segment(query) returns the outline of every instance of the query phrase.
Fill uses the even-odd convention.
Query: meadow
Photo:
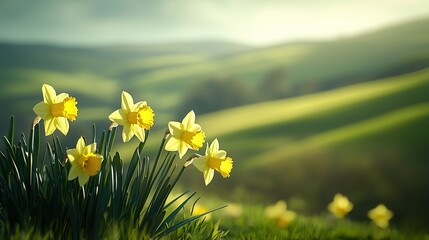
[[[209,240],[219,217],[220,236],[224,233],[227,239],[257,239],[265,235],[273,239],[395,239],[427,239],[429,215],[428,171],[429,141],[429,46],[428,19],[420,19],[357,36],[317,42],[299,42],[260,48],[225,42],[204,42],[130,46],[72,47],[0,43],[0,102],[3,106],[0,133],[7,136],[10,115],[15,115],[16,127],[27,134],[34,118],[33,107],[40,100],[42,83],[49,83],[61,92],[68,92],[78,99],[79,112],[78,121],[72,123],[68,137],[58,136],[68,148],[73,147],[79,136],[91,136],[93,123],[102,131],[110,126],[108,115],[120,106],[120,92],[124,90],[147,102],[155,110],[155,125],[151,130],[145,154],[154,156],[169,120],[180,121],[189,110],[194,109],[210,143],[216,136],[235,162],[230,179],[215,176],[212,184],[206,187],[194,167],[181,179],[180,188],[196,190],[213,208],[225,202],[235,202],[243,205],[243,214],[237,217],[224,217],[221,212],[228,212],[227,208],[215,213],[212,220],[188,229],[192,233],[178,232],[183,239],[204,233]],[[299,213],[296,221],[286,228],[279,227],[263,217],[263,208],[281,199],[287,200],[289,209]],[[337,192],[347,195],[356,206],[346,220],[336,220],[329,216],[326,207]],[[380,202],[395,211],[391,229],[380,230],[368,222],[367,211]],[[116,144],[112,151],[119,151],[127,163],[139,141],[135,139],[129,144]],[[118,225],[127,235],[139,234]],[[41,136],[42,141],[52,140]]]

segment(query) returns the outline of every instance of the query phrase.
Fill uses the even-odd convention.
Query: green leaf
[[[192,217],[182,221],[162,231],[155,236],[157,237],[161,237],[165,236],[170,233],[187,224],[210,213],[221,209],[226,207],[228,205],[225,205],[211,210],[206,212]]]
[[[11,143],[13,143],[14,139],[14,133],[15,127],[14,116],[12,115],[10,120],[10,124],[9,129],[8,138]]]

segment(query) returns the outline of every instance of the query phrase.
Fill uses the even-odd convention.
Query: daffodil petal
[[[209,158],[205,156],[203,156],[198,158],[197,158],[193,160],[193,164],[200,172],[204,172],[204,171],[208,166],[208,160]]]
[[[141,108],[145,106],[147,106],[147,102],[145,101],[141,101],[136,103],[133,105],[133,107],[132,111],[136,111]]]
[[[214,171],[215,170],[209,168],[205,169],[203,173],[204,177],[204,181],[206,186],[212,181],[214,175]]]
[[[108,118],[113,122],[118,123],[116,124],[122,125],[126,124],[128,121],[127,119],[128,113],[129,112],[124,109],[119,109],[110,114]]]
[[[76,150],[78,149],[68,149],[67,152],[67,156],[71,164],[73,165],[75,160],[76,160],[76,158],[81,154]]]
[[[80,137],[77,142],[76,147],[76,149],[79,155],[81,155],[85,147],[85,141],[83,137]]]
[[[142,142],[145,140],[145,133],[144,128],[141,127],[136,124],[134,124],[131,126],[132,130],[138,139]]]
[[[167,142],[165,146],[165,149],[168,151],[178,151],[179,140],[175,138],[171,137]]]
[[[188,149],[188,145],[184,142],[183,141],[179,141],[178,150],[180,159],[182,159],[182,158],[186,153]]]
[[[48,118],[50,119],[45,119],[45,123],[44,121],[45,127],[45,135],[48,136],[52,134],[55,130],[56,129],[55,125],[54,118]]]
[[[168,125],[169,129],[171,135],[176,138],[180,138],[183,132],[183,124],[179,122],[171,121],[170,121]]]
[[[34,113],[43,119],[47,119],[50,114],[50,106],[45,103],[46,102],[41,101],[33,107],[33,109]]]
[[[69,124],[67,120],[67,118],[63,117],[56,117],[54,121],[56,126],[56,128],[58,128],[64,135],[68,135],[67,134],[69,130]]]
[[[133,105],[134,105],[132,96],[127,92],[123,91],[121,97],[122,99],[121,104],[121,108],[127,110],[129,112],[130,112],[134,109],[132,109]]]
[[[192,127],[193,124],[194,126],[195,120],[195,114],[193,110],[189,112],[182,121],[183,124],[185,128],[185,130],[187,130]]]
[[[51,86],[47,84],[43,84],[42,89],[43,98],[45,103],[50,104],[54,103],[54,101],[56,97],[56,93],[55,89]]]
[[[69,94],[65,93],[60,93],[62,94],[57,95],[54,101],[54,103],[58,103],[64,101],[65,98],[69,97]]]
[[[134,132],[132,131],[131,130],[131,126],[129,125],[124,125],[123,127],[122,136],[123,142],[127,142],[134,136]]]
[[[205,154],[206,156],[210,156],[210,148],[208,142],[207,144]]]
[[[211,143],[210,147],[210,151],[212,154],[216,154],[219,150],[219,143],[217,138]]]
[[[215,152],[215,156],[216,158],[225,159],[227,154],[226,151],[222,150],[219,150],[216,154]]]
[[[188,127],[190,128],[186,129],[191,132],[196,132],[201,131],[201,126],[198,124],[194,124]]]
[[[83,148],[82,155],[88,155],[90,153],[94,153],[96,150],[96,143],[91,143],[93,144],[88,145]]]
[[[79,182],[80,186],[82,186],[86,184],[89,179],[89,175],[83,174],[81,175],[79,175]]]
[[[74,165],[73,164],[71,168],[70,169],[70,171],[68,176],[68,180],[72,180],[79,176],[79,171],[78,166]]]

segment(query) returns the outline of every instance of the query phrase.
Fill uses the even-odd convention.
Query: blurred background
[[[78,99],[79,115],[77,121],[72,123],[68,137],[57,134],[67,147],[72,148],[79,136],[92,137],[92,123],[96,124],[99,133],[110,125],[107,116],[119,107],[121,90],[129,91],[136,101],[146,100],[156,114],[147,152],[152,158],[169,120],[179,121],[193,108],[209,142],[216,138],[234,160],[234,168],[231,177],[225,180],[218,173],[208,187],[204,186],[202,175],[194,167],[187,171],[182,187],[228,201],[268,204],[280,199],[288,200],[289,208],[301,214],[322,214],[337,191],[348,196],[355,206],[349,217],[358,220],[366,219],[366,212],[382,202],[395,212],[394,225],[429,230],[429,105],[429,2],[425,0],[353,1],[349,0],[259,1],[255,0],[177,1],[99,1],[0,1],[0,103],[2,107],[0,134],[7,134],[10,116],[15,114],[18,130],[28,134],[34,117],[33,106],[42,100],[41,87],[43,83],[50,83],[59,92],[67,92]],[[123,153],[125,161],[138,143],[120,144],[119,133],[117,149]]]

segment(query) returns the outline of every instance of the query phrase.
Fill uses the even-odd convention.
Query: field
[[[189,110],[194,109],[209,143],[216,138],[234,160],[234,167],[230,178],[222,179],[220,175],[215,176],[212,184],[206,187],[199,172],[193,167],[180,183],[180,188],[197,190],[200,195],[218,199],[213,205],[229,201],[242,203],[245,209],[242,217],[220,220],[220,229],[229,230],[228,236],[235,239],[248,239],[258,236],[270,236],[274,239],[345,239],[406,239],[407,234],[417,232],[415,238],[423,238],[429,220],[428,165],[429,149],[429,18],[393,26],[357,36],[321,42],[299,42],[260,48],[225,42],[203,42],[132,46],[70,47],[0,43],[0,78],[2,82],[0,101],[3,107],[1,126],[8,126],[10,114],[15,116],[17,128],[27,134],[35,115],[31,109],[40,100],[42,83],[52,84],[58,92],[67,92],[76,97],[79,109],[78,121],[72,123],[68,137],[57,134],[67,148],[72,148],[79,136],[91,137],[93,123],[99,132],[109,127],[108,115],[120,106],[120,95],[123,90],[130,92],[136,100],[146,100],[155,112],[155,126],[151,129],[146,154],[153,158],[169,120],[180,121]],[[261,215],[263,207],[280,199],[286,200],[289,208],[297,212],[300,217],[288,228],[276,228],[268,221],[252,216]],[[380,230],[367,224],[367,210],[379,203],[384,203],[396,213],[392,222],[393,230]],[[348,219],[336,222],[327,215],[326,206],[337,192],[347,195],[355,205],[355,210],[348,215]],[[118,144],[113,147],[128,161],[138,143],[134,138],[130,144],[121,144],[118,133]],[[0,134],[7,135],[7,127],[1,127]],[[240,231],[248,232],[247,238]]]

